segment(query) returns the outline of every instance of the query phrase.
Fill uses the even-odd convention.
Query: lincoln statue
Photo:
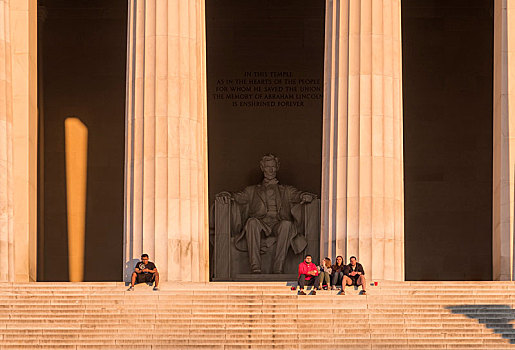
[[[268,250],[275,244],[275,251],[272,265],[273,273],[283,273],[284,263],[290,246],[297,255],[306,248],[307,242],[301,224],[301,208],[302,204],[311,202],[315,197],[313,194],[301,191],[291,186],[279,184],[276,175],[280,165],[279,159],[270,153],[262,157],[260,165],[264,178],[260,184],[249,186],[239,192],[222,192],[218,194],[216,200],[225,203],[231,201],[238,214],[231,217],[239,222],[235,242],[236,249],[248,252],[249,261],[251,272],[257,274],[262,273],[261,255]]]

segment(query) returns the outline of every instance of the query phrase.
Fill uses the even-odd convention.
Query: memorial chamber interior
[[[263,179],[263,174],[260,169],[260,160],[263,155],[271,153],[280,158],[280,167],[276,174],[280,184],[289,185],[320,197],[321,169],[325,1],[320,0],[284,1],[266,1],[206,0],[208,124],[209,182],[209,204],[213,206],[216,194],[224,191],[237,192],[249,186],[260,184]],[[231,279],[250,273],[247,253],[233,250],[231,257],[221,254],[220,260],[228,259],[237,260],[232,266]],[[296,273],[296,266],[304,253],[309,253],[318,256],[318,247],[308,245],[300,254],[295,255],[290,248],[288,255],[289,266],[283,273]],[[214,210],[211,206],[211,277],[213,278],[213,268],[223,261],[215,261]],[[273,267],[264,265],[261,277],[272,272]],[[231,232],[231,246],[237,238],[236,232]],[[315,240],[319,240],[319,224],[317,220],[318,232]]]

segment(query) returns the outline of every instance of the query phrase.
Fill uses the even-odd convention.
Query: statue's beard
[[[265,186],[275,184],[279,183],[275,176],[266,176],[265,174],[263,182]]]

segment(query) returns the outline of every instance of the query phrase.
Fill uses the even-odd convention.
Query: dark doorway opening
[[[405,268],[407,280],[492,280],[492,170],[493,96],[493,0],[448,1],[402,1],[404,143],[405,191]]]
[[[261,0],[207,0],[206,4],[208,113],[209,201],[212,205],[216,194],[222,191],[238,191],[261,182],[263,177],[258,163],[264,154],[272,153],[281,159],[277,177],[281,184],[292,185],[299,189],[320,195],[321,175],[323,83],[325,0],[285,0],[281,1]],[[213,235],[209,245],[213,248]]]
[[[81,176],[85,178],[85,191],[82,208],[84,217],[84,241],[73,249],[79,249],[84,281],[118,281],[122,279],[123,245],[125,94],[127,0],[104,1],[100,0],[39,0],[38,5],[38,108],[40,113],[38,155],[38,281],[69,281],[70,210],[67,206],[70,202],[69,192],[74,189],[80,200]],[[73,170],[80,179],[70,183],[67,164],[78,158],[77,154],[65,154],[81,146],[87,158],[85,169]],[[78,142],[78,136],[65,134],[66,122],[71,118],[76,121],[81,134],[87,142]],[[77,144],[70,148],[67,142]]]

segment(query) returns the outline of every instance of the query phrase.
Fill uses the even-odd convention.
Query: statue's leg
[[[275,253],[274,262],[273,273],[283,273],[283,269],[285,260],[287,255],[288,248],[295,233],[294,223],[286,220],[282,220],[274,226],[274,230],[277,237],[277,241]]]
[[[261,233],[264,227],[260,220],[256,218],[249,218],[246,223],[245,228],[249,259],[250,267],[252,273],[261,273],[261,256],[260,252],[261,248]]]

